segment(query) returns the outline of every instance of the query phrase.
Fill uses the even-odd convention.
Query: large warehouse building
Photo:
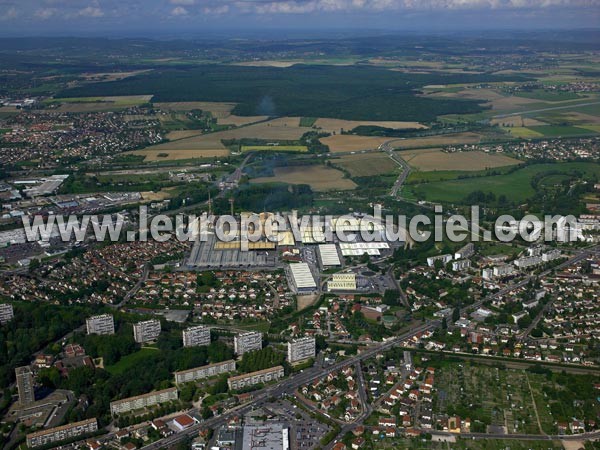
[[[320,244],[319,247],[319,253],[322,267],[324,268],[341,266],[341,262],[338,253],[336,244]]]
[[[356,274],[352,273],[339,273],[337,274],[333,274],[331,279],[327,283],[327,291],[354,291],[357,289],[357,285]]]
[[[315,291],[317,287],[317,285],[310,269],[307,263],[294,263],[289,266],[291,277],[290,283],[292,287],[296,293],[309,293]]]

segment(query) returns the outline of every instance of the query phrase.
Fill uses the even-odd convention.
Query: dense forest
[[[231,66],[227,65],[207,65],[191,68],[157,70],[118,81],[90,84],[62,91],[56,97],[85,97],[127,95],[154,95],[153,101],[167,102],[200,100],[238,103],[233,113],[239,115],[326,117],[359,120],[397,120],[434,121],[438,115],[476,113],[483,110],[480,101],[466,100],[425,98],[418,95],[418,90],[425,85],[436,84],[469,83],[522,80],[523,76],[509,76],[485,74],[408,74],[375,67],[361,66],[340,67],[336,66],[296,65],[288,68]]]

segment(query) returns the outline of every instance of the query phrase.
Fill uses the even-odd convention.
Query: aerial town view
[[[374,450],[392,449],[487,450],[600,450],[600,0],[0,0],[0,449],[179,450]]]

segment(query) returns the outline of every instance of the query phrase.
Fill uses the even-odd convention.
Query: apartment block
[[[284,376],[284,368],[281,366],[274,367],[250,373],[228,378],[228,385],[230,390],[236,390],[262,383],[278,380]]]
[[[134,340],[139,343],[143,343],[155,340],[158,338],[161,332],[161,327],[160,320],[155,319],[134,323]]]
[[[234,350],[237,355],[242,355],[247,352],[262,349],[262,333],[258,332],[247,332],[239,334],[234,337]]]
[[[82,421],[44,430],[37,431],[26,436],[27,447],[32,448],[49,445],[58,442],[78,437],[84,435],[96,432],[98,429],[97,418],[93,418]]]
[[[184,347],[205,346],[209,346],[211,341],[211,337],[210,328],[203,326],[196,326],[185,329],[183,332],[183,343]]]
[[[288,342],[287,357],[289,363],[297,363],[295,362],[306,360],[310,358],[314,358],[316,354],[316,342],[314,337],[306,337],[298,339]]]
[[[136,410],[171,401],[178,400],[178,391],[176,387],[172,387],[164,390],[156,391],[141,395],[127,398],[121,400],[110,402],[110,410],[113,415],[125,413],[134,410]]]
[[[35,394],[33,374],[29,366],[23,366],[15,369],[17,387],[18,391],[19,399],[21,406],[26,406],[30,405],[35,402]]]
[[[90,317],[86,319],[87,334],[111,335],[115,333],[114,323],[114,319],[112,315],[108,314],[103,314]]]
[[[535,255],[537,256],[528,256],[522,257],[514,261],[514,264],[518,267],[522,269],[532,267],[538,265],[542,263],[542,258],[543,257]]]
[[[182,371],[175,372],[175,382],[177,385],[198,380],[207,378],[225,373],[236,371],[236,364],[234,360],[227,360],[229,361],[220,362],[211,364]]]
[[[469,258],[474,255],[475,251],[475,247],[473,243],[468,243],[456,252],[455,253],[454,258],[458,260],[463,259]]]
[[[0,324],[5,324],[12,320],[14,316],[14,313],[12,304],[0,304]]]

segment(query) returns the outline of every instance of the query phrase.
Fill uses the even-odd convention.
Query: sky
[[[52,35],[99,35],[114,36],[166,34],[193,33],[202,34],[225,29],[233,33],[237,30],[300,29],[334,30],[339,29],[361,30],[366,29],[426,31],[430,30],[536,29],[598,28],[600,24],[600,0],[0,0],[0,35],[27,36]]]

